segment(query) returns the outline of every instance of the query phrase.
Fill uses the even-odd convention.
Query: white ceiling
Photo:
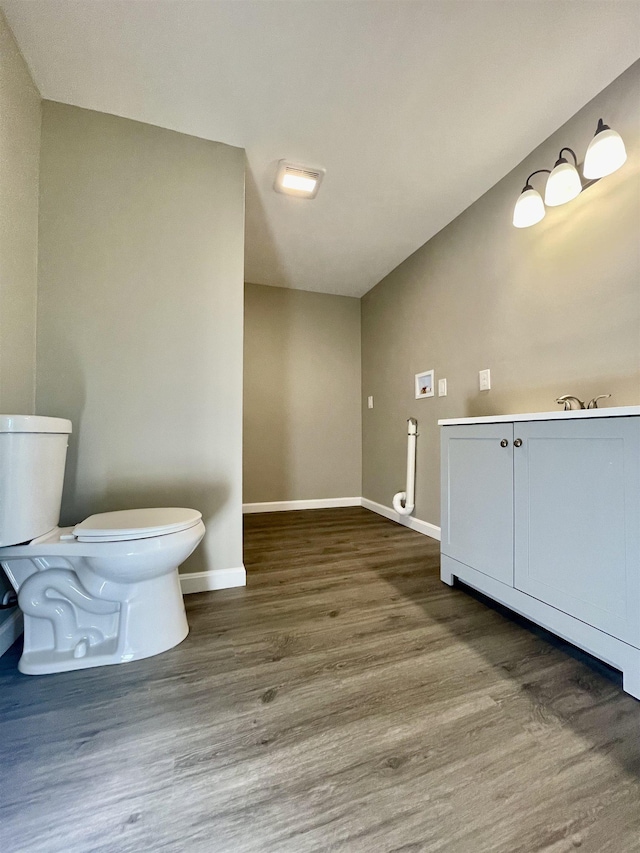
[[[306,0],[0,0],[43,97],[131,118],[247,149],[246,279],[252,282],[360,296],[518,164],[534,148],[640,56],[640,0]],[[272,190],[277,160],[282,158],[327,169],[323,185],[314,201],[286,197]]]

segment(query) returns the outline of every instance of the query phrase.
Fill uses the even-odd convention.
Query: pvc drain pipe
[[[407,516],[411,514],[414,508],[415,502],[415,480],[416,456],[417,420],[414,418],[408,418],[407,472],[406,481],[406,491],[396,493],[393,498],[393,507],[395,511],[402,515]]]

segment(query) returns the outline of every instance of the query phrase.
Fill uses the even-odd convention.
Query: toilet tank
[[[29,541],[48,532],[57,526],[59,521],[68,438],[72,430],[71,422],[65,419],[27,415],[0,415],[0,547]]]

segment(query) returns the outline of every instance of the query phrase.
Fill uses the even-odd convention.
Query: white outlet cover
[[[491,390],[491,384],[490,369],[479,370],[479,390]]]
[[[373,396],[368,396],[367,401],[369,410],[374,408],[374,400]]]
[[[438,396],[447,396],[447,378],[443,378],[438,380]]]

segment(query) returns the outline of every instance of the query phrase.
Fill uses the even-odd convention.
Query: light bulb
[[[585,157],[583,171],[584,177],[588,179],[598,179],[613,173],[623,165],[627,158],[624,142],[618,133],[610,128],[600,118],[596,133],[589,145]]]
[[[546,184],[544,202],[548,206],[556,206],[561,205],[575,198],[580,194],[582,187],[580,177],[575,167],[569,163],[564,158],[560,158],[551,172]]]
[[[514,209],[513,220],[513,225],[518,228],[525,228],[533,225],[542,220],[545,215],[545,208],[542,198],[539,193],[530,186],[528,184],[519,196]]]
[[[285,174],[282,180],[282,188],[297,190],[308,193],[312,193],[316,186],[317,180],[293,174]]]

